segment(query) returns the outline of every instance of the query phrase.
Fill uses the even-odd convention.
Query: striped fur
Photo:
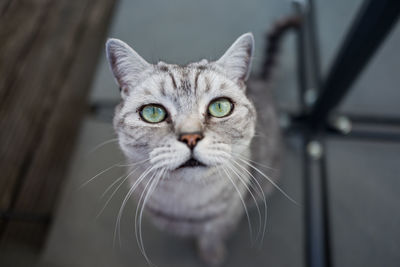
[[[106,49],[111,69],[118,84],[121,88],[121,102],[115,110],[114,126],[119,138],[119,144],[129,163],[141,162],[149,158],[149,161],[131,168],[129,172],[137,168],[136,172],[130,176],[131,185],[135,184],[141,174],[152,167],[157,171],[162,170],[163,174],[146,203],[147,214],[159,228],[184,236],[197,238],[201,255],[208,263],[216,265],[222,262],[224,251],[223,241],[235,227],[244,213],[241,197],[246,199],[247,187],[250,183],[250,176],[242,169],[240,180],[229,170],[233,160],[240,162],[237,154],[250,159],[250,144],[255,132],[256,112],[253,103],[247,98],[245,81],[249,77],[252,54],[254,49],[254,41],[251,33],[240,36],[219,60],[211,62],[205,60],[181,66],[160,62],[154,65],[148,63],[126,44],[119,40],[111,39],[107,42]],[[141,119],[138,112],[141,106],[152,103],[164,106],[168,112],[168,120],[155,124],[147,123]],[[188,132],[202,132],[204,137],[193,150],[193,156],[207,167],[194,167],[178,168],[191,157],[191,151],[186,145],[178,140],[179,135]],[[220,97],[225,97],[232,100],[234,107],[232,114],[223,118],[210,117],[207,110],[210,101]],[[156,177],[151,173],[140,183],[134,195],[139,196],[145,191],[149,178]]]

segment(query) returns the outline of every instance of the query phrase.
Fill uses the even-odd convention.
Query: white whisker
[[[148,167],[142,174],[135,182],[131,187],[125,197],[123,201],[120,209],[118,213],[116,224],[114,231],[114,244],[115,246],[115,241],[117,230],[118,232],[119,241],[121,240],[120,237],[120,222],[122,215],[123,210],[126,203],[136,188],[145,178],[150,172],[154,170],[154,167]]]
[[[98,177],[102,174],[106,172],[115,167],[118,167],[118,163],[119,164],[124,161],[121,161],[103,170],[85,182],[78,187],[78,190],[80,190],[85,186]]]
[[[154,191],[158,184],[160,180],[164,173],[164,169],[163,168],[153,180],[147,193],[143,201],[142,206],[139,217],[139,237],[141,249],[142,253],[146,260],[151,266],[155,266],[150,260],[145,250],[144,245],[142,234],[142,220],[143,212],[145,208],[146,203],[148,199]]]
[[[112,187],[122,179],[125,177],[125,174],[124,174],[119,177],[107,187],[105,191],[101,194],[100,199],[102,199]]]
[[[87,155],[89,155],[94,152],[98,149],[102,147],[103,146],[107,145],[107,144],[115,142],[119,140],[119,138],[115,138],[108,140],[101,143],[97,145],[88,152]]]
[[[262,218],[260,209],[258,205],[257,200],[247,184],[238,173],[235,168],[232,164],[227,165],[227,167],[236,175],[239,180],[245,187],[247,191],[248,191],[254,202],[255,203],[258,214],[259,220],[259,228],[255,240],[256,242],[261,233],[262,229]]]
[[[226,173],[227,177],[237,192],[239,196],[246,214],[248,222],[249,227],[250,235],[251,244],[253,244],[253,232],[251,224],[251,222],[248,210],[244,200],[240,191],[237,186],[234,182],[233,180],[225,168],[221,165],[222,168],[225,173]]]
[[[144,253],[140,244],[140,241],[138,233],[138,224],[137,226],[138,220],[138,216],[140,212],[141,208],[142,200],[146,193],[148,188],[152,182],[154,177],[156,176],[157,172],[154,172],[150,178],[149,177],[148,181],[143,189],[142,193],[140,195],[137,206],[135,214],[135,221],[134,219],[135,224],[134,227],[135,231],[136,239],[139,249],[144,256]]]
[[[275,171],[277,170],[273,168],[264,164],[258,162],[250,159],[240,154],[232,152],[233,155],[244,160],[251,162],[255,164],[263,167],[273,171]]]
[[[251,172],[247,170],[244,166],[240,165],[239,163],[232,159],[232,160],[235,164],[246,172],[251,177],[258,187],[261,198],[262,197],[264,205],[264,224],[262,236],[260,241],[260,245],[262,245],[265,236],[267,224],[267,218],[268,210],[267,206],[266,197],[261,185],[260,184],[258,180],[253,176]]]
[[[271,179],[261,171],[253,165],[251,163],[247,162],[246,161],[239,158],[239,160],[246,164],[250,167],[252,168],[260,174],[265,178],[277,189],[288,199],[293,203],[299,206],[298,202],[296,201],[292,198],[282,189]]]
[[[129,177],[131,175],[139,168],[135,168],[134,170],[129,173],[129,174],[125,176],[126,175],[120,176],[122,177],[126,176],[125,177],[123,180],[112,193],[106,202],[103,207],[97,215],[96,218],[98,218],[102,213],[107,206],[108,204],[119,189],[122,185]],[[118,181],[116,181],[115,180],[113,184],[114,184]],[[105,196],[105,191],[102,196],[102,198],[104,194]],[[117,179],[119,180],[121,178]],[[110,186],[109,188],[111,188]]]
[[[260,174],[266,179],[279,191],[289,200],[293,203],[298,206],[300,206],[299,203],[292,198],[282,189],[270,178],[256,167],[247,161],[243,159],[239,158],[238,159],[247,165],[252,168],[257,172]],[[228,154],[227,152],[220,151],[223,153]]]
[[[129,164],[119,164],[116,166],[121,167],[132,167],[145,162],[150,161],[150,158],[149,158],[136,162]]]

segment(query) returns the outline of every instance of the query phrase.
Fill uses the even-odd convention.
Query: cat
[[[260,201],[265,203],[265,192],[270,192],[275,181],[268,177],[272,174],[260,171],[253,160],[261,161],[275,169],[279,169],[280,148],[280,133],[272,97],[264,89],[264,84],[254,86],[254,101],[250,100],[246,92],[246,82],[249,77],[254,49],[254,37],[250,32],[239,37],[218,60],[209,62],[205,59],[182,66],[160,62],[151,65],[123,41],[116,39],[108,39],[106,46],[106,53],[110,68],[120,89],[121,103],[116,107],[113,123],[119,139],[119,144],[127,159],[129,167],[130,190],[124,203],[132,193],[139,199],[139,207],[136,214],[139,248],[150,263],[143,246],[140,227],[143,210],[157,227],[181,236],[195,238],[200,256],[209,266],[219,266],[224,260],[226,252],[225,239],[234,231],[243,215],[248,215],[247,205],[256,204],[258,210]],[[267,130],[267,135],[252,141],[256,131],[256,124],[263,130]],[[254,102],[261,104],[261,112],[258,119]],[[260,223],[258,234],[263,230]]]

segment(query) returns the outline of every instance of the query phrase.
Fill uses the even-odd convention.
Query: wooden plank
[[[26,19],[31,26],[25,36],[19,29],[14,32],[3,29],[12,27],[21,22],[14,17],[22,18],[23,14],[27,15],[28,9],[22,6],[20,10],[8,9],[13,15],[10,19],[1,18],[0,23],[4,23],[0,35],[12,39],[0,45],[0,77],[13,77],[0,81],[0,129],[8,129],[0,131],[0,167],[2,171],[0,178],[0,210],[11,210],[21,212],[48,213],[52,211],[74,141],[81,117],[84,113],[88,90],[100,50],[104,47],[105,30],[112,12],[115,0],[83,0],[79,1],[59,0],[30,0],[28,5],[34,5],[32,12],[36,14]],[[20,223],[9,222],[4,229],[4,238],[10,238],[17,232],[23,237],[25,231],[28,237],[36,238],[38,236],[29,234],[30,229],[22,227]]]
[[[35,212],[44,214],[51,212],[57,194],[57,190],[53,190],[60,182],[62,175],[65,171],[65,164],[58,164],[61,162],[67,162],[69,153],[74,143],[74,135],[79,126],[80,121],[75,119],[80,117],[84,113],[86,108],[87,94],[92,78],[94,71],[94,67],[100,51],[104,46],[104,37],[105,32],[98,30],[99,26],[104,29],[106,24],[103,18],[105,16],[109,17],[114,2],[109,0],[91,0],[90,8],[90,12],[86,13],[85,18],[82,22],[81,26],[84,30],[81,35],[79,42],[79,47],[74,56],[74,61],[71,65],[70,71],[65,81],[60,88],[61,93],[57,102],[57,112],[52,114],[49,119],[45,133],[34,159],[31,167],[27,173],[20,195],[14,209],[17,212]]]
[[[12,3],[12,0],[2,0],[4,1],[0,1],[0,17],[2,17],[7,11],[10,7]]]
[[[28,138],[23,138],[20,133],[27,133],[27,129],[12,129],[15,124],[25,124],[13,117],[9,111],[12,106],[18,104],[12,100],[24,99],[22,94],[30,88],[15,87],[19,77],[26,77],[28,81],[31,75],[25,72],[30,72],[24,68],[28,60],[27,57],[33,46],[33,42],[40,29],[39,25],[46,13],[45,4],[45,0],[38,0],[36,5],[23,5],[18,9],[10,7],[7,13],[1,17],[0,22],[0,32],[0,60],[0,85],[0,123],[2,131],[0,131],[0,166],[2,169],[2,174],[0,177],[0,209],[4,210],[8,208],[12,197],[12,193],[17,181],[16,178],[26,155],[24,152],[27,148],[26,143],[32,143],[31,139],[27,139],[32,135],[27,135]],[[24,102],[19,103],[21,112],[25,111],[29,111],[30,106],[23,107]],[[37,74],[36,70],[31,68],[31,72]],[[18,144],[19,140],[24,141]],[[17,130],[20,134],[16,135]],[[9,139],[14,136],[13,140]],[[27,16],[28,12],[31,15]]]
[[[12,227],[8,227],[8,230],[4,234],[2,240],[0,240],[0,248],[4,249],[10,246],[19,245],[17,244],[22,244],[26,247],[35,248],[37,252],[39,251],[42,246],[45,239],[45,235],[47,231],[48,225],[46,224],[31,222],[19,221],[15,221],[12,223]]]
[[[9,45],[4,45],[12,51],[2,49],[2,61],[3,65],[9,64],[13,72],[0,75],[11,80],[0,89],[3,94],[0,111],[0,128],[5,130],[0,132],[0,154],[2,159],[0,165],[4,172],[1,178],[2,183],[5,182],[7,186],[0,186],[5,194],[1,191],[2,201],[2,210],[11,206],[13,188],[24,175],[34,155],[38,142],[42,135],[47,116],[55,106],[51,104],[57,96],[59,79],[68,63],[69,52],[68,48],[76,29],[76,25],[80,14],[76,10],[83,9],[78,5],[74,6],[62,1],[55,1],[51,3],[42,1],[38,3],[41,15],[36,16],[36,21],[31,22],[37,28],[28,28],[26,35],[31,36],[31,31],[35,32],[34,37],[23,39],[24,33],[17,29],[15,35],[8,30],[9,37],[5,39]],[[19,25],[20,20],[9,19],[3,28],[9,29]],[[25,42],[20,50],[12,50],[15,40],[20,38]],[[20,13],[16,12],[16,17],[28,17],[29,9],[23,5]],[[58,16],[62,10],[70,10],[71,16]],[[22,58],[20,53],[25,54]],[[3,69],[7,69],[7,65]]]
[[[13,198],[12,193],[17,185],[19,178],[23,177],[28,170],[43,135],[43,130],[46,126],[51,116],[59,95],[60,87],[64,82],[71,65],[78,46],[76,43],[79,39],[84,29],[85,18],[88,14],[93,14],[99,3],[87,0],[76,1],[60,0],[56,1],[32,0],[40,8],[34,8],[38,14],[34,16],[36,21],[31,21],[30,10],[22,7],[20,12],[15,11],[15,17],[26,17],[30,25],[37,25],[38,28],[28,27],[26,33],[29,37],[23,38],[24,34],[20,32],[19,27],[13,32],[3,30],[0,36],[2,40],[6,40],[1,49],[0,61],[2,65],[0,69],[0,77],[9,77],[9,82],[3,82],[0,86],[0,127],[7,130],[0,131],[0,167],[2,171],[0,178],[0,209],[6,209],[10,207]],[[12,28],[22,22],[14,17],[4,21],[3,29]],[[35,32],[34,37],[31,36],[31,32]],[[25,56],[20,58],[21,52]],[[21,41],[25,45],[19,45]],[[98,47],[103,45],[99,43]]]

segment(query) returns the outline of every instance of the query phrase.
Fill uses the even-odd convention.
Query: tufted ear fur
[[[143,72],[150,68],[151,64],[146,61],[136,52],[128,45],[124,42],[120,40],[116,39],[109,39],[106,43],[106,52],[107,58],[116,81],[122,90],[121,91],[122,97],[129,93],[129,90],[135,86],[138,83]]]
[[[217,64],[225,70],[228,77],[235,81],[246,81],[250,74],[251,65],[254,48],[254,38],[252,33],[247,33],[240,36],[230,47],[219,60],[216,61]]]

